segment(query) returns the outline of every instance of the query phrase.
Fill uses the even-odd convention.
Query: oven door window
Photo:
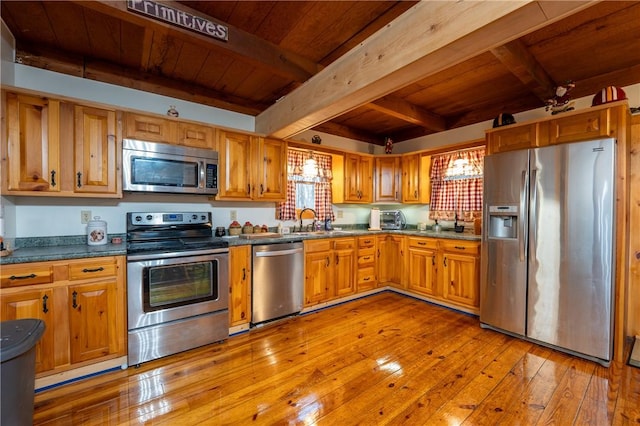
[[[218,261],[204,261],[203,262],[183,263],[144,268],[144,311],[149,312],[218,299],[217,281],[218,271]]]

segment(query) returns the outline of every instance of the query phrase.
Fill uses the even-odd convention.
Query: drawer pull
[[[78,307],[77,302],[77,293],[75,290],[72,294],[72,306],[74,309]]]
[[[365,256],[367,257],[363,257],[363,260],[370,260],[370,256]]]
[[[85,268],[81,271],[84,273],[88,273],[99,272],[104,271],[104,267],[97,267],[99,268],[91,269]]]
[[[464,250],[466,249],[466,247],[460,246],[454,246],[455,249]]]
[[[364,240],[365,245],[366,244],[370,244],[371,242],[371,240]]]
[[[22,276],[17,276],[13,275],[8,278],[11,280],[15,280],[30,279],[34,278],[38,275],[31,273],[33,274]]]
[[[370,277],[366,277],[365,276],[364,281],[369,281],[370,279]]]
[[[426,245],[426,242],[418,242],[419,245]]]
[[[42,309],[43,313],[47,313],[49,311],[47,306],[47,302],[49,297],[46,295],[44,295],[42,299],[43,301]]]

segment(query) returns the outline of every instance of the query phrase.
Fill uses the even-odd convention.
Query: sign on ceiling
[[[228,27],[221,24],[163,4],[150,0],[127,0],[127,9],[146,16],[208,36],[219,40],[228,41]]]

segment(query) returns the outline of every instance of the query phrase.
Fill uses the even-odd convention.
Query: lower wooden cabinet
[[[304,276],[304,303],[305,307],[311,306],[351,294],[355,291],[354,279],[355,261],[355,238],[348,237],[332,239],[304,240],[305,259]]]
[[[112,359],[126,355],[126,301],[125,258],[121,256],[29,263],[3,266],[1,272],[0,307],[2,320],[36,318],[44,321],[46,328],[36,347],[36,377],[42,377]]]
[[[357,237],[358,247],[357,262],[358,266],[357,273],[357,291],[360,292],[376,288],[378,283],[377,274],[377,267],[376,236],[368,236],[366,237]]]
[[[405,249],[404,247],[406,238],[404,236],[388,234],[379,236],[378,235],[377,248],[378,282],[381,285],[387,285],[400,288],[406,288],[405,272],[406,268],[405,261]]]
[[[230,326],[235,326],[247,324],[251,321],[251,298],[252,276],[252,250],[250,245],[238,246],[230,247],[229,251],[230,273],[230,281],[229,314]]]
[[[407,286],[408,290],[469,311],[475,313],[479,313],[479,281],[480,241],[441,239],[422,237],[408,237],[408,258],[407,263],[408,269]]]

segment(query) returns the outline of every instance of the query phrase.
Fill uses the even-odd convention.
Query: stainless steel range
[[[224,239],[212,237],[211,212],[176,212],[168,213],[132,212],[127,214],[127,277],[128,299],[128,364],[133,365],[225,339],[228,337],[229,324],[228,313],[228,243]]]

